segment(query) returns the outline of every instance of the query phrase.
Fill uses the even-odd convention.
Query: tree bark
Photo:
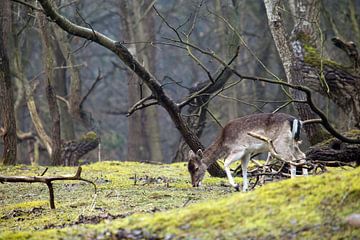
[[[13,89],[10,74],[9,59],[7,54],[8,42],[7,34],[10,32],[11,20],[11,13],[10,2],[6,0],[0,4],[0,102],[0,109],[1,119],[3,127],[0,134],[3,138],[4,144],[3,154],[1,162],[6,165],[12,165],[16,163],[17,151],[17,146],[16,123],[14,109]]]

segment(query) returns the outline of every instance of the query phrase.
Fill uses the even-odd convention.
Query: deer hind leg
[[[271,153],[269,152],[265,163],[264,166],[263,173],[264,173],[269,169],[268,165],[272,157]],[[263,186],[265,183],[266,176],[264,175],[263,174],[260,178],[260,182]]]
[[[275,149],[281,158],[287,161],[295,161],[296,159],[294,156],[294,151],[291,141],[292,140],[288,141],[284,140],[286,141],[279,141],[274,144]],[[291,178],[292,178],[296,177],[296,166],[290,164],[290,172]]]
[[[306,157],[305,153],[302,152],[299,147],[299,143],[297,142],[296,142],[294,144],[294,155],[297,162],[304,163],[306,162]],[[302,170],[302,175],[304,176],[308,176],[308,169],[303,167]]]
[[[228,179],[231,186],[232,186],[237,190],[239,190],[239,185],[237,184],[235,184],[234,179],[232,176],[230,169],[230,165],[234,162],[238,160],[243,158],[245,154],[245,152],[244,150],[240,150],[240,151],[230,153],[226,158],[224,164],[224,168]]]

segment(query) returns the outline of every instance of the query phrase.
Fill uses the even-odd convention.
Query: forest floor
[[[344,219],[351,213],[360,213],[360,168],[334,169],[322,175],[307,177],[301,177],[270,183],[246,193],[236,192],[227,185],[227,180],[207,176],[201,188],[191,188],[185,162],[167,165],[112,161],[83,166],[82,178],[94,181],[99,189],[96,195],[92,185],[84,182],[74,181],[54,181],[54,188],[56,209],[51,210],[49,206],[49,196],[47,186],[41,183],[10,183],[0,184],[0,239],[182,239],[360,239],[360,229],[348,225]],[[21,165],[13,167],[0,167],[0,175],[39,176],[46,167],[34,167]],[[44,176],[69,175],[76,173],[76,167],[50,167]],[[241,182],[241,178],[236,178],[236,182]]]

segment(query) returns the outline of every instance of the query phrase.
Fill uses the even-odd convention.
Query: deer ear
[[[195,153],[191,150],[189,150],[189,154],[188,152],[189,159],[193,159],[195,157]]]
[[[201,158],[203,158],[203,153],[201,149],[198,149],[197,153],[195,154]]]

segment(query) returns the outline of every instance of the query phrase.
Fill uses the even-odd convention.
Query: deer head
[[[203,153],[201,149],[199,149],[196,153],[196,154],[191,150],[190,149],[189,153],[188,170],[191,176],[192,185],[193,187],[197,187],[201,185],[201,182],[206,172],[207,168],[206,164],[202,161],[203,155]]]

